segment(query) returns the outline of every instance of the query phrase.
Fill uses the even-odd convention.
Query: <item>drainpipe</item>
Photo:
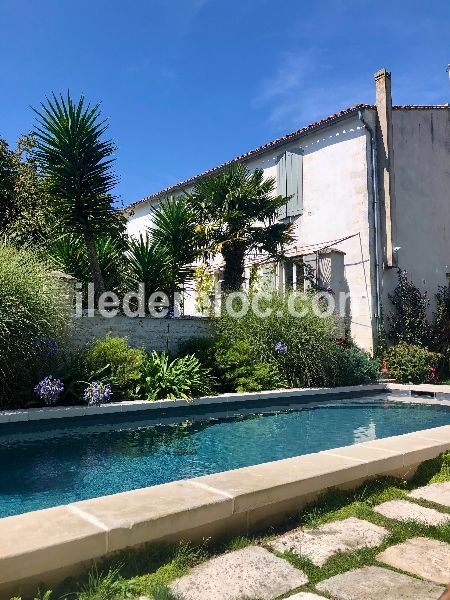
[[[375,269],[376,289],[376,302],[375,319],[378,331],[379,329],[381,313],[381,292],[380,269],[380,256],[379,233],[379,224],[380,220],[379,207],[378,169],[376,129],[373,129],[364,119],[364,110],[358,110],[358,117],[364,127],[368,131],[370,138],[371,160],[371,165],[373,196],[374,228]]]

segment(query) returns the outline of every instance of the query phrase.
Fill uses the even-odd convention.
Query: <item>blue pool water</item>
[[[90,498],[294,456],[438,426],[450,424],[450,409],[444,406],[407,403],[368,398],[364,400],[340,401],[312,406],[291,404],[287,407],[251,408],[253,414],[219,413],[198,414],[189,420],[184,414],[178,417],[179,423],[166,425],[162,417],[152,421],[146,416],[138,416],[78,421],[66,420],[58,424],[30,424],[19,427],[3,426],[0,430],[0,517]]]

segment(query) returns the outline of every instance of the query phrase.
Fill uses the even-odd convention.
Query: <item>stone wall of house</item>
[[[342,284],[334,291],[349,293],[347,320],[355,342],[361,347],[369,351],[373,351],[373,333],[374,291],[371,261],[371,207],[369,201],[371,187],[369,163],[370,157],[370,145],[367,132],[359,119],[355,113],[336,123],[314,130],[298,139],[289,142],[280,147],[272,148],[245,161],[250,170],[262,168],[265,177],[277,177],[277,165],[280,153],[286,150],[295,151],[301,148],[303,152],[303,212],[294,219],[294,242],[287,250],[290,256],[308,256],[314,249],[331,247],[343,253],[343,273],[339,275]],[[156,199],[133,207],[133,214],[128,215],[127,230],[131,236],[137,236],[151,226],[153,215],[152,207],[159,205]],[[193,298],[186,298],[184,306],[187,314],[195,314],[195,303]],[[375,111],[365,111],[374,113],[365,117],[375,119]]]
[[[71,340],[74,347],[83,347],[96,339],[101,338],[109,334],[113,336],[127,337],[130,345],[140,347],[145,347],[148,351],[157,350],[158,352],[167,351],[172,354],[176,354],[181,344],[185,341],[198,336],[205,337],[212,332],[212,326],[209,319],[192,317],[188,318],[162,319],[147,317],[138,317],[132,318],[120,315],[110,318],[106,318],[97,314],[90,317],[86,315],[73,319]]]

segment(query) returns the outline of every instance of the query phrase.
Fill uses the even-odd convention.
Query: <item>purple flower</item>
[[[36,345],[39,350],[43,353],[49,357],[54,356],[57,351],[57,342],[53,339],[46,337],[41,337],[36,340]]]
[[[334,292],[332,288],[331,287],[327,287],[326,290],[326,292],[330,294],[334,294]]]
[[[104,384],[100,382],[94,382],[96,381],[90,383],[87,387],[84,392],[84,399],[88,405],[97,405],[108,402],[112,394],[111,384]]]
[[[43,379],[35,386],[34,390],[39,398],[48,406],[56,404],[61,394],[64,390],[64,385],[61,380],[49,375]]]
[[[280,341],[275,344],[275,351],[279,353],[280,354],[286,353],[288,349],[287,345]]]

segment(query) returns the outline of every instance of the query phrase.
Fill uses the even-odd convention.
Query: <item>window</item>
[[[304,265],[302,257],[294,257],[292,258],[286,258],[281,262],[280,269],[280,289],[283,291],[293,290],[302,291],[304,290]]]
[[[278,218],[281,219],[298,216],[302,213],[303,205],[303,152],[301,148],[286,151],[278,157],[277,170],[277,194],[285,196],[291,196],[286,205],[280,208],[278,214]]]

